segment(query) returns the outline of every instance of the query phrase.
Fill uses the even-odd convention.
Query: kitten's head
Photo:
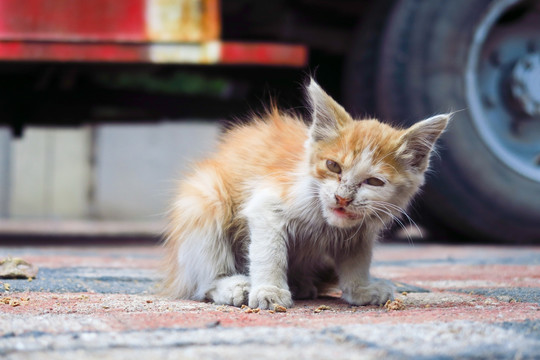
[[[308,98],[312,106],[313,120],[306,145],[309,154],[310,172],[319,185],[319,194],[323,215],[330,225],[344,228],[356,226],[371,218],[376,221],[387,220],[389,214],[398,215],[407,205],[424,181],[424,174],[428,167],[430,154],[436,141],[447,125],[450,115],[438,115],[417,123],[407,129],[399,129],[372,119],[355,121],[343,108],[321,89],[312,79],[307,89]]]

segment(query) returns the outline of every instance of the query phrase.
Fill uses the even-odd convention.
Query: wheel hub
[[[516,63],[511,73],[510,83],[512,95],[520,105],[522,110],[527,114],[533,117],[540,117],[540,53],[534,53],[521,57]]]
[[[540,183],[540,68],[540,29],[537,25],[540,21],[540,13],[536,9],[537,0],[497,0],[492,5],[477,26],[469,50],[465,79],[467,100],[474,124],[482,141],[495,157],[513,171],[535,182]]]

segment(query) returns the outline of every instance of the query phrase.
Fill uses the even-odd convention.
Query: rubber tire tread
[[[377,77],[377,113],[381,118],[396,123],[408,125],[436,113],[460,110],[455,116],[449,129],[440,142],[439,153],[432,161],[434,171],[430,174],[423,196],[426,205],[440,221],[461,233],[478,238],[485,238],[517,243],[524,242],[536,242],[540,240],[540,183],[524,178],[499,161],[482,141],[467,110],[465,95],[464,70],[466,66],[468,46],[471,42],[475,27],[490,4],[492,0],[464,0],[442,1],[400,0],[393,9],[382,42]]]
[[[354,30],[354,35],[351,48],[345,59],[342,84],[343,103],[347,110],[354,116],[358,118],[372,117],[376,112],[376,94],[374,90],[376,87],[378,65],[380,62],[380,48],[390,11],[397,0],[379,0],[377,1],[369,2],[369,7],[365,9],[358,22]]]

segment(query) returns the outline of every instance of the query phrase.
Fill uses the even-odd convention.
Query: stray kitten
[[[315,298],[325,283],[328,273],[336,274],[345,300],[355,305],[381,304],[393,298],[394,289],[390,282],[371,280],[369,272],[373,246],[381,230],[393,220],[404,214],[404,209],[423,183],[431,150],[448,123],[450,115],[439,115],[420,122],[407,129],[397,129],[373,119],[356,121],[312,80],[306,91],[312,110],[312,122],[310,127],[295,115],[282,113],[275,109],[246,125],[240,125],[226,133],[215,155],[197,164],[192,174],[181,182],[171,213],[170,225],[164,245],[167,252],[164,289],[168,295],[179,298],[210,301],[238,306],[246,304],[253,308],[267,309],[276,304],[288,307],[293,306],[293,298]]]

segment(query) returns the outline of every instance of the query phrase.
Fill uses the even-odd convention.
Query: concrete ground
[[[382,244],[377,248],[373,269],[374,276],[390,279],[398,285],[397,301],[389,306],[350,306],[333,295],[310,301],[297,301],[294,307],[284,312],[256,311],[201,302],[164,299],[156,295],[158,275],[155,271],[162,250],[156,246],[0,246],[0,259],[10,256],[19,257],[39,267],[36,279],[0,279],[0,357],[7,359],[257,359],[477,359],[540,359],[540,247],[473,246],[420,244]]]

